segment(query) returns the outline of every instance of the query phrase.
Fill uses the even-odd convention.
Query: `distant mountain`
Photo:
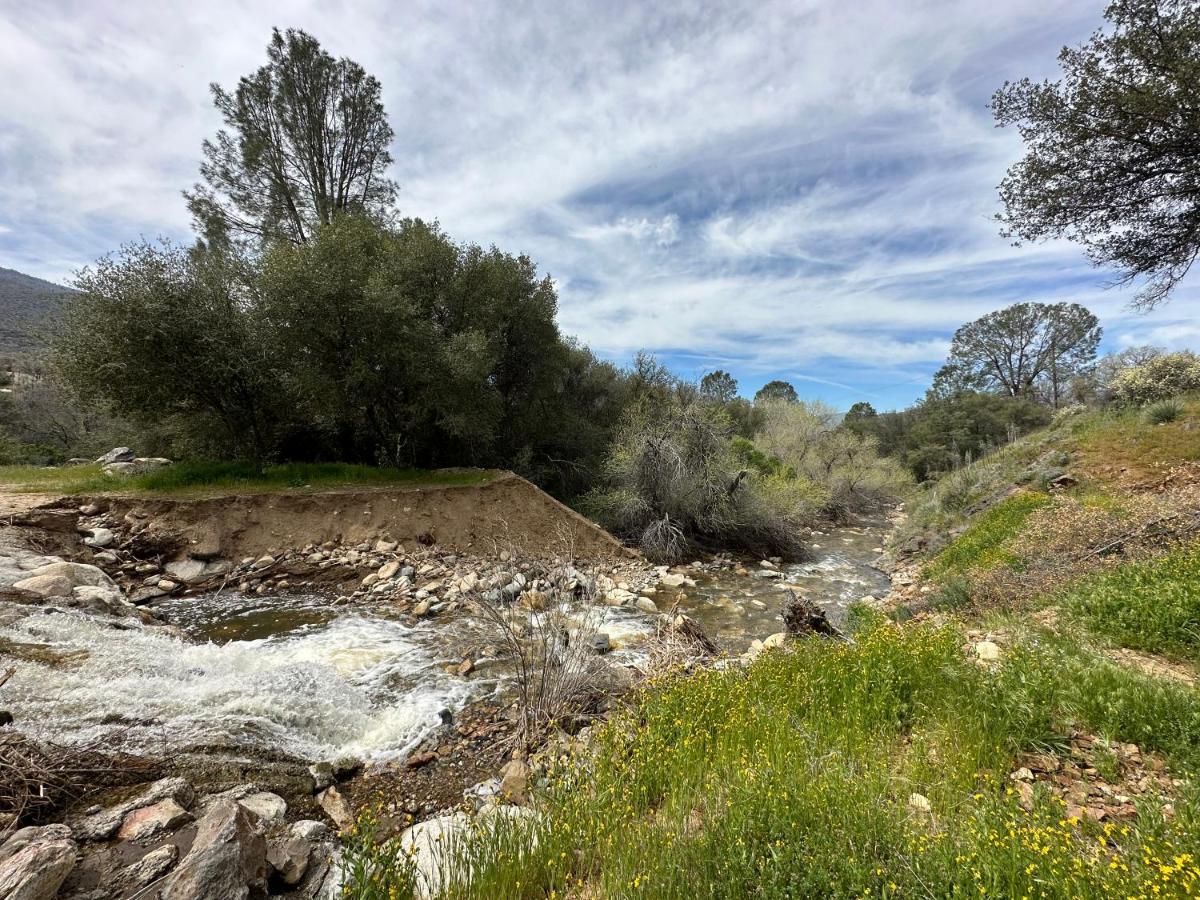
[[[9,269],[0,267],[0,354],[34,350],[38,345],[35,335],[38,329],[57,308],[59,299],[64,295],[70,293],[70,289]]]

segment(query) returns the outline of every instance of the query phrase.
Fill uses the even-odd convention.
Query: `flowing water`
[[[109,622],[72,611],[40,611],[0,626],[0,641],[38,645],[75,656],[57,666],[22,663],[4,691],[4,702],[22,729],[61,741],[82,741],[120,729],[133,747],[159,753],[211,746],[244,752],[269,749],[316,761],[349,754],[376,761],[407,754],[440,720],[440,714],[502,690],[509,679],[505,665],[487,654],[494,637],[482,623],[462,613],[414,621],[391,617],[386,610],[333,605],[328,597],[309,594],[246,597],[235,593],[216,597],[178,598],[156,608],[187,635],[185,639],[156,628],[116,628]],[[739,653],[753,640],[781,630],[782,583],[798,586],[839,621],[853,600],[886,590],[887,577],[871,567],[884,531],[881,523],[816,536],[813,561],[785,568],[782,581],[725,572],[696,574],[697,585],[680,592],[679,608],[700,621],[723,650]],[[641,657],[640,644],[653,628],[652,618],[632,608],[605,609],[600,627],[615,644],[614,662],[635,664]],[[470,650],[478,659],[478,672],[465,679],[443,671]]]

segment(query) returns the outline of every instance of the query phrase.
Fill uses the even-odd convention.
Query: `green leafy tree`
[[[1134,303],[1148,309],[1166,300],[1200,253],[1200,27],[1200,6],[1190,0],[1115,0],[1105,10],[1110,29],[1097,32],[1079,48],[1064,47],[1059,56],[1062,77],[1056,81],[1006,83],[995,94],[991,103],[998,125],[1015,125],[1026,145],[1026,156],[1009,170],[999,189],[1004,211],[1000,216],[1006,235],[1029,241],[1065,237],[1081,244],[1094,264],[1118,268],[1123,284],[1146,280]]]
[[[790,402],[798,402],[799,398],[795,389],[790,383],[780,380],[773,380],[763,385],[755,395],[754,399],[756,403],[768,401],[779,400]]]
[[[264,243],[282,240],[299,245],[311,239],[319,226],[330,224],[338,214],[354,211],[380,216],[389,214],[398,188],[385,174],[392,160],[388,149],[394,135],[383,109],[380,83],[347,57],[336,61],[311,35],[296,29],[274,30],[268,49],[269,63],[241,79],[232,93],[213,83],[210,89],[226,127],[203,144],[202,181],[185,194],[198,231],[216,245],[247,240]]]
[[[106,257],[79,273],[54,345],[54,355],[59,371],[82,401],[106,403],[116,413],[152,429],[166,419],[173,419],[193,447],[206,452],[242,454],[262,463],[274,450],[279,429],[291,406],[270,333],[264,329],[252,303],[251,272],[240,258],[226,252],[190,251],[174,245],[142,243],[126,246],[119,255]]]
[[[728,372],[718,369],[703,376],[700,382],[700,393],[703,398],[723,403],[730,403],[737,397],[738,383]]]
[[[935,376],[934,392],[942,394],[978,387],[999,391],[1013,397],[1034,398],[1040,390],[1057,407],[1064,386],[1070,378],[1087,368],[1095,358],[1102,331],[1095,316],[1081,305],[1069,303],[1020,303],[984,316],[959,328],[954,335],[947,365]]]
[[[873,434],[874,426],[878,419],[878,413],[870,402],[862,401],[854,403],[844,415],[842,425],[860,435]]]

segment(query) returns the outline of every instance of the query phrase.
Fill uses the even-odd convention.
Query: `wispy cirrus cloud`
[[[1014,248],[997,235],[995,185],[1021,150],[1015,134],[993,128],[985,101],[1006,78],[1053,76],[1058,47],[1080,41],[1101,22],[1098,2],[1021,0],[987,8],[954,2],[703,2],[691,4],[407,3],[402,10],[381,0],[239,4],[224,0],[189,6],[108,0],[64,0],[53,5],[7,0],[0,11],[0,264],[54,279],[139,235],[187,238],[189,221],[179,192],[195,179],[201,141],[218,127],[206,83],[230,84],[262,62],[271,25],[305,27],[336,54],[352,56],[381,79],[397,139],[393,154],[404,214],[438,219],[453,236],[529,254],[557,281],[563,328],[622,362],[640,347],[659,352],[679,373],[692,376],[717,366],[732,370],[749,390],[774,377],[790,378],[805,392],[844,406],[865,396],[884,406],[910,402],[940,362],[957,324],[1017,300],[1078,300],[1101,314],[1113,347],[1147,340],[1181,346],[1200,337],[1191,286],[1152,319],[1129,314],[1126,293],[1104,290],[1106,274],[1092,270],[1075,247],[1059,244]]]

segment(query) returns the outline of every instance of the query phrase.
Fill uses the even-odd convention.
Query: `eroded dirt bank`
[[[611,535],[514,473],[501,473],[484,484],[429,487],[354,489],[308,493],[256,494],[195,498],[74,497],[61,505],[73,507],[90,504],[116,518],[130,517],[153,522],[155,528],[182,538],[182,549],[196,559],[237,558],[266,554],[280,549],[330,542],[349,545],[386,535],[401,543],[435,544],[444,548],[489,553],[504,549],[516,552],[559,552],[578,557],[625,556],[629,552]]]

